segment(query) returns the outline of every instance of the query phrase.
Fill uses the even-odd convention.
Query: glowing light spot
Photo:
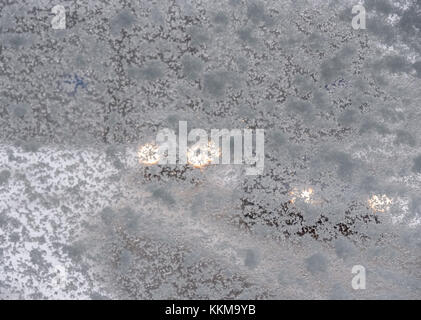
[[[189,164],[196,168],[202,168],[216,161],[219,157],[221,153],[220,149],[216,145],[214,142],[210,141],[206,147],[201,146],[200,143],[197,143],[188,149],[187,154],[187,160]]]
[[[153,165],[158,163],[160,159],[158,151],[159,147],[153,144],[148,143],[140,147],[138,152],[139,162],[142,164],[149,165]]]
[[[301,196],[304,200],[305,202],[309,203],[311,201],[311,197],[313,193],[313,189],[309,188],[310,189],[304,190],[301,192]]]
[[[368,199],[368,204],[371,209],[375,212],[384,212],[389,210],[392,203],[392,199],[383,194],[382,196],[374,195]]]
[[[308,188],[300,190],[299,190],[296,188],[294,188],[289,194],[292,196],[291,203],[295,203],[297,197],[302,198],[304,202],[309,203],[310,203],[314,202],[313,195],[314,192],[312,188]]]

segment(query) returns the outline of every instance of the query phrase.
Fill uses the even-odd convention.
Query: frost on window
[[[414,0],[349,1],[230,0],[218,1],[113,1],[108,4],[95,0],[84,4],[64,2],[66,28],[52,28],[51,2],[41,1],[1,2],[0,6],[0,298],[51,299],[356,299],[421,298],[421,200],[421,2]],[[192,159],[205,157],[192,147],[192,140],[180,145],[180,122],[187,122],[187,133],[196,128],[208,133],[213,129],[264,129],[264,170],[257,175],[246,174],[253,164],[221,164],[208,160],[192,166]],[[177,151],[185,160],[161,165],[159,150],[155,136],[165,128],[177,134]],[[353,289],[353,266],[362,266],[366,269],[365,290]],[[359,4],[365,7],[365,29],[353,29],[353,6]],[[235,137],[228,137],[229,157],[234,158]]]

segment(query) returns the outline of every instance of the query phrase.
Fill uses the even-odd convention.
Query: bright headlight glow
[[[148,143],[140,147],[138,151],[139,162],[142,164],[148,165],[152,165],[157,164],[160,159],[158,151],[159,147],[153,144]]]
[[[312,203],[313,201],[313,196],[314,190],[311,188],[306,188],[299,190],[296,188],[293,189],[293,190],[288,193],[292,196],[291,203],[295,203],[297,197],[303,199],[304,202],[308,203]]]
[[[368,204],[371,209],[375,212],[384,212],[389,210],[392,203],[393,202],[391,198],[387,197],[388,196],[384,194],[382,195],[374,195],[370,198],[368,200]]]
[[[220,149],[216,145],[213,141],[210,141],[205,148],[198,143],[189,148],[187,152],[187,160],[189,164],[196,168],[202,168],[216,161],[219,157],[221,153]]]

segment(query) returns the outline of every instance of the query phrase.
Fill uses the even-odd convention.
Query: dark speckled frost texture
[[[14,0],[0,2],[0,299],[362,299],[421,298],[421,2],[416,0],[366,0],[367,23],[365,31],[351,28],[352,8],[359,1],[251,0],[147,0],[80,1]],[[137,156],[138,147],[152,142],[161,128],[177,130],[179,121],[187,121],[189,128],[265,129],[265,167],[262,175],[246,176],[242,165],[211,165],[200,170],[188,165],[140,165]],[[356,264],[366,267],[366,290],[352,289],[352,269]],[[66,10],[66,29],[53,29],[51,8],[61,4]]]

